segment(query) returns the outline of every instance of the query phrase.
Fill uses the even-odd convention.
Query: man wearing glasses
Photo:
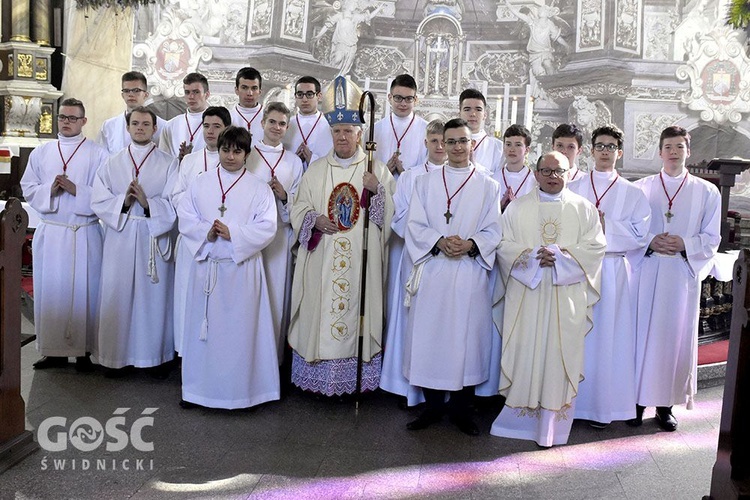
[[[535,175],[540,188],[509,204],[503,215],[503,237],[498,250],[501,276],[505,284],[500,394],[506,398],[505,405],[492,427],[491,435],[531,440],[544,447],[567,443],[574,414],[575,398],[583,371],[584,338],[592,325],[592,306],[599,300],[601,267],[606,244],[596,207],[582,197],[566,189],[568,159],[560,152],[550,152],[538,159]]]
[[[394,176],[398,176],[406,169],[417,166],[422,166],[427,158],[427,151],[424,145],[424,138],[427,125],[427,121],[413,112],[418,101],[417,94],[417,84],[413,77],[407,74],[403,74],[394,78],[391,84],[388,99],[391,109],[391,113],[376,123],[375,128],[374,138],[378,146],[375,155],[376,160],[384,162]]]
[[[302,160],[304,171],[313,162],[319,158],[325,157],[333,147],[332,135],[323,115],[318,109],[318,105],[321,98],[321,84],[317,79],[311,76],[303,76],[295,83],[295,100],[298,113],[290,119],[289,127],[283,141],[285,149],[292,151]]]
[[[618,175],[614,167],[623,154],[623,132],[613,124],[595,129],[591,137],[592,155],[595,162],[595,169],[572,184],[570,189],[594,203],[598,211],[607,242],[607,247],[602,266],[602,280],[601,299],[593,308],[593,329],[585,338],[584,369],[585,380],[580,383],[575,410],[575,418],[588,420],[593,427],[602,428],[616,420],[624,421],[635,417],[635,290],[631,290],[633,258],[644,253],[647,245],[651,210],[647,200],[639,188]]]
[[[98,308],[99,283],[102,257],[102,230],[91,207],[91,193],[95,175],[100,166],[107,161],[107,153],[103,148],[83,136],[82,129],[86,122],[84,105],[76,99],[66,99],[60,105],[58,117],[58,141],[45,143],[32,151],[21,180],[24,198],[40,216],[41,224],[36,228],[33,254],[35,298],[34,302],[35,328],[38,349],[43,358],[34,364],[35,370],[67,365],[69,356],[76,357],[76,370],[91,371],[92,366],[89,355],[94,346]]]
[[[146,76],[136,70],[122,74],[121,95],[126,107],[126,111],[105,121],[102,125],[97,141],[112,155],[127,147],[131,142],[130,135],[127,130],[126,115],[137,107],[144,106],[149,96]],[[157,117],[157,127],[154,140],[158,142],[159,136],[166,123],[162,118]]]
[[[188,108],[185,113],[176,116],[166,123],[159,140],[159,148],[181,161],[184,156],[205,147],[202,129],[203,113],[208,106],[209,87],[207,78],[199,73],[190,73],[183,80],[184,98]]]

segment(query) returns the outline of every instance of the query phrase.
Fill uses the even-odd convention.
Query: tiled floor
[[[447,422],[424,431],[408,432],[404,424],[416,415],[417,410],[401,411],[391,395],[377,393],[364,400],[357,414],[352,404],[323,401],[297,393],[250,411],[182,410],[177,403],[180,398],[179,374],[173,373],[167,381],[157,381],[140,372],[121,380],[104,379],[101,371],[78,375],[72,367],[35,372],[30,366],[38,357],[32,345],[23,348],[23,394],[27,404],[27,428],[36,430],[49,416],[67,417],[65,424],[51,429],[52,438],[75,427],[74,419],[89,416],[104,424],[117,408],[130,408],[125,414],[125,432],[146,408],[156,408],[152,427],[146,426],[142,433],[144,443],[153,443],[153,451],[139,451],[131,445],[119,451],[105,449],[108,438],[94,451],[82,452],[69,443],[66,450],[57,452],[38,451],[0,477],[0,499],[11,498],[316,498],[556,498],[696,499],[709,492],[711,470],[715,459],[722,387],[700,390],[695,410],[674,409],[681,426],[676,433],[662,433],[651,418],[638,430],[619,423],[598,431],[581,422],[574,423],[569,445],[542,449],[531,442],[494,438],[487,433],[497,410],[490,408],[478,414],[483,434],[475,439],[461,434]],[[140,458],[143,470],[136,470]]]

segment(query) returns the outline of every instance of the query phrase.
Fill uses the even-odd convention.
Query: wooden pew
[[[0,472],[4,471],[33,452],[38,447],[33,440],[33,434],[25,429],[25,404],[21,396],[21,253],[28,223],[28,216],[22,208],[19,200],[11,198],[0,215]]]
[[[734,303],[731,326],[729,353],[727,364],[717,456],[713,471],[709,496],[704,498],[719,500],[745,498],[750,498],[750,326],[748,313],[750,306],[750,277],[748,271],[750,267],[750,250],[743,249],[735,265],[733,287]]]

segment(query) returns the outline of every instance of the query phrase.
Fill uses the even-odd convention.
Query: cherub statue
[[[551,74],[555,72],[554,57],[554,43],[559,44],[567,52],[570,48],[568,43],[562,38],[562,30],[561,26],[571,28],[559,15],[560,11],[557,7],[545,5],[544,0],[536,0],[538,7],[530,7],[527,15],[511,4],[509,0],[505,0],[505,4],[511,12],[528,26],[530,33],[527,48],[532,73],[536,76]]]

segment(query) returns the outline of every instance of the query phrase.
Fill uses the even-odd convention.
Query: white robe
[[[158,142],[159,148],[163,151],[176,158],[180,157],[179,156],[181,142],[185,142],[188,146],[192,143],[192,151],[197,151],[205,147],[205,141],[202,130],[203,111],[193,113],[188,111],[174,117],[165,123]],[[191,143],[191,133],[193,134]]]
[[[472,138],[475,142],[474,149],[472,155],[472,163],[483,166],[492,175],[505,164],[502,143],[501,141],[489,135],[483,130],[478,133],[472,134]]]
[[[177,174],[178,160],[158,149],[153,151],[141,168],[138,179],[148,198],[150,217],[145,217],[144,209],[134,200],[127,214],[121,212],[129,184],[135,177],[135,168],[129,154],[130,150],[139,165],[153,145],[143,146],[132,145],[111,157],[99,170],[93,185],[92,208],[106,225],[101,287],[101,311],[98,332],[98,348],[96,355],[102,365],[109,368],[120,368],[130,365],[141,367],[156,366],[172,359],[174,354],[172,317],[173,285],[173,232],[176,214],[168,198]]]
[[[409,407],[425,401],[421,388],[410,385],[403,373],[404,332],[407,324],[408,310],[404,305],[404,288],[414,263],[407,252],[402,251],[398,260],[395,264],[396,272],[391,272],[388,279],[387,322],[384,344],[384,351],[380,386],[383,390],[406,397]],[[394,215],[390,227],[402,242],[405,235],[409,206],[412,196],[415,178],[430,171],[441,169],[443,165],[426,162],[422,165],[408,169],[398,177],[394,199]]]
[[[187,299],[189,295],[188,282],[191,264],[193,257],[182,242],[182,236],[178,235],[175,246],[175,260],[173,318],[173,333],[175,350],[179,355],[182,351],[182,340],[184,336]],[[219,165],[219,156],[218,151],[209,151],[204,147],[185,156],[180,164],[176,182],[171,194],[171,203],[176,211],[183,196],[188,187],[197,176],[205,172],[215,170]]]
[[[86,140],[71,160],[71,155],[84,138],[82,134],[71,138],[59,136],[59,142],[63,157],[69,162],[66,174],[76,186],[76,196],[63,191],[52,197],[51,188],[56,176],[63,174],[63,161],[58,150],[58,142],[45,143],[31,151],[21,182],[25,199],[38,214],[41,220],[34,233],[33,267],[35,332],[37,349],[43,356],[82,356],[94,350],[98,312],[98,300],[102,253],[102,229],[91,207],[91,187],[97,170],[107,159],[106,151],[91,140]]]
[[[713,184],[684,172],[675,179],[661,171],[669,196],[674,196],[685,175],[690,175],[675,198],[671,210],[673,217],[669,223],[666,217],[668,202],[658,174],[639,180],[635,184],[642,189],[650,203],[652,215],[648,238],[649,244],[655,235],[665,232],[681,236],[685,243],[686,260],[680,254],[670,256],[653,253],[648,257],[641,255],[637,301],[636,366],[637,404],[644,406],[668,406],[687,403],[690,409],[697,386],[697,338],[701,282],[706,276],[712,259],[720,242],[721,198],[718,190]]]
[[[427,150],[424,142],[426,134],[427,121],[413,113],[406,117],[399,117],[392,113],[390,115],[376,122],[374,128],[374,139],[377,144],[375,159],[386,164],[395,151],[399,149],[400,153],[399,157],[405,169],[416,166],[422,166],[427,159]],[[400,150],[398,146],[398,139],[401,139]]]
[[[583,370],[584,337],[592,325],[592,307],[599,299],[601,265],[605,250],[605,241],[596,208],[585,199],[565,189],[557,195],[549,195],[537,190],[510,203],[503,214],[503,239],[498,250],[501,275],[506,284],[505,288],[501,384],[500,393],[507,398],[505,406],[493,424],[491,435],[532,440],[543,446],[566,443],[569,434],[578,386]],[[556,259],[554,267],[541,267],[536,256],[541,245],[553,251]]]
[[[103,146],[108,151],[109,155],[113,155],[132,143],[131,137],[127,130],[126,112],[106,120],[102,125],[101,129],[97,138],[97,142]],[[157,116],[156,121],[157,128],[152,140],[158,144],[160,135],[166,123],[162,118]]]
[[[251,133],[253,145],[259,143],[262,139],[264,135],[262,123],[263,115],[263,109],[262,104],[258,104],[253,108],[247,108],[236,105],[230,109],[230,113],[232,121],[232,125],[246,129]]]
[[[290,222],[289,213],[293,198],[297,191],[303,172],[301,159],[291,152],[283,149],[283,144],[276,147],[269,146],[261,141],[255,144],[246,162],[246,168],[260,179],[267,183],[271,181],[271,169],[259,154],[258,149],[275,170],[275,175],[287,193],[287,202],[283,203],[274,196],[278,215],[276,236],[262,251],[265,272],[271,304],[271,309],[276,341],[276,347],[281,365],[282,364],[289,321],[289,311],[291,300],[291,288],[293,265],[291,250],[295,242],[294,233]]]
[[[256,177],[243,170],[231,173],[221,168],[199,176],[191,184],[178,207],[179,225],[184,245],[194,257],[191,267],[185,339],[183,343],[182,398],[186,401],[209,407],[231,409],[248,407],[279,399],[280,387],[273,326],[261,251],[272,239],[276,231],[276,207],[271,189]],[[218,238],[215,242],[208,242],[206,237],[214,219],[221,219],[229,228],[231,241]],[[221,175],[224,189],[229,189],[244,171],[244,176],[227,192],[224,217],[220,215],[221,191],[217,175]]]
[[[315,114],[307,115],[297,114],[290,119],[289,127],[282,141],[286,149],[294,153],[298,150],[303,141],[303,133],[307,141],[307,145],[312,154],[310,164],[320,158],[324,158],[333,147],[333,141],[330,127],[326,119],[319,110]],[[309,164],[303,161],[303,167],[305,171],[308,168]]]
[[[528,167],[524,167],[518,172],[511,172],[504,166],[495,171],[491,176],[500,184],[500,196],[503,197],[508,189],[511,188],[516,198],[518,198],[535,190],[538,189],[538,184],[532,170]]]
[[[484,382],[489,377],[492,324],[492,295],[489,282],[489,275],[495,260],[495,251],[501,239],[501,217],[497,182],[475,170],[461,190],[456,192],[473,170],[471,163],[468,168],[459,169],[448,166],[417,178],[409,208],[405,247],[415,265],[413,273],[421,272],[421,279],[415,292],[409,292],[411,299],[404,342],[403,373],[411,385],[433,389],[455,391]],[[458,235],[463,239],[473,239],[480,251],[476,257],[447,258],[442,252],[433,257],[431,250],[442,236]],[[450,223],[446,223],[444,214],[447,206],[445,183],[450,194],[457,193],[452,200]]]
[[[594,171],[572,184],[571,190],[596,204],[597,195],[600,200],[599,208],[605,215],[605,235],[607,247],[602,266],[601,300],[593,307],[593,327],[586,337],[584,343],[584,380],[580,383],[575,408],[575,418],[607,423],[617,420],[626,420],[635,417],[635,293],[630,258],[643,253],[648,245],[648,234],[651,210],[647,200],[640,189],[614,172],[602,172]],[[592,187],[592,177],[596,191]]]

